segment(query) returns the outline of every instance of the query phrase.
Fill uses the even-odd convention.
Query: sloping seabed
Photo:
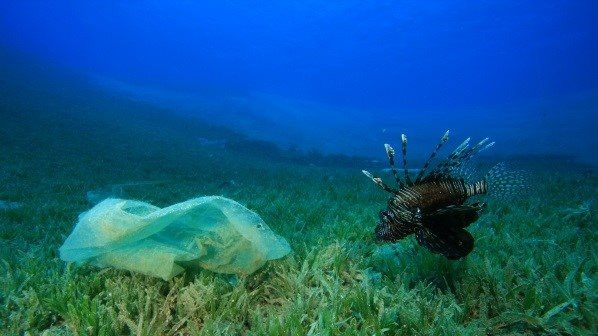
[[[596,199],[597,177],[589,167],[550,160],[527,166],[534,174],[530,196],[510,203],[491,203],[484,216],[471,229],[477,244],[472,254],[462,261],[449,261],[418,246],[412,238],[396,244],[380,245],[373,241],[373,228],[387,197],[361,175],[360,169],[334,168],[290,164],[202,145],[195,140],[203,135],[183,132],[185,121],[139,120],[130,116],[92,118],[93,113],[70,116],[50,101],[32,108],[4,100],[2,108],[0,167],[0,200],[19,203],[23,206],[0,210],[0,334],[91,335],[135,334],[140,335],[233,335],[237,334],[276,335],[335,334],[344,335],[468,335],[595,334],[598,321],[596,289],[597,268]],[[286,258],[271,263],[249,277],[236,280],[206,271],[189,272],[169,282],[121,271],[66,264],[58,259],[57,250],[76,222],[77,215],[93,206],[87,198],[88,192],[125,184],[129,186],[118,190],[120,196],[164,206],[202,195],[222,195],[236,200],[259,213],[272,229],[288,239],[294,252]]]

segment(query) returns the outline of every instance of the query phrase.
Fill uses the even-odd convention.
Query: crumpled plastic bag
[[[164,208],[160,208],[141,201],[117,199],[106,199],[88,211],[81,214],[75,227],[59,250],[61,259],[65,261],[82,262],[89,262],[101,267],[112,267],[133,271],[167,280],[184,271],[184,267],[198,266],[214,272],[241,275],[247,275],[262,267],[267,261],[283,257],[291,251],[287,241],[272,231],[258,215],[232,200],[217,196],[207,196],[193,199]]]

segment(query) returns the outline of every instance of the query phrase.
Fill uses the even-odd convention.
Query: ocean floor
[[[598,331],[596,282],[598,273],[596,205],[598,178],[592,169],[579,164],[557,161],[526,165],[532,176],[532,191],[527,197],[509,202],[492,201],[481,219],[469,228],[476,240],[474,251],[464,260],[450,261],[419,246],[412,237],[394,244],[377,244],[372,237],[379,210],[385,207],[387,196],[361,174],[360,169],[294,164],[273,160],[266,155],[251,155],[206,145],[183,126],[170,128],[171,122],[139,121],[132,117],[100,118],[65,116],[60,112],[39,114],[17,111],[0,123],[0,297],[0,335],[12,335],[364,335],[595,335]],[[273,230],[287,239],[294,251],[285,258],[271,262],[249,277],[240,278],[204,271],[187,272],[169,282],[125,271],[67,264],[58,258],[58,248],[72,229],[80,212],[90,209],[97,200],[111,195],[166,206],[202,195],[224,195],[257,212]]]

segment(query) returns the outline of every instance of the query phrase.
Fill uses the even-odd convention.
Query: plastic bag
[[[180,273],[187,267],[198,266],[215,272],[242,275],[250,274],[264,265],[266,261],[283,257],[291,251],[286,240],[273,232],[258,215],[232,200],[217,196],[195,198],[162,209],[147,203],[133,200],[108,199],[98,204],[90,210],[81,214],[75,227],[60,249],[60,258],[65,261],[83,262],[88,261],[100,267],[113,267],[137,272],[167,280]]]

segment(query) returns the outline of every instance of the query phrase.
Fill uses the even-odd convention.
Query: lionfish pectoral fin
[[[478,219],[481,212],[485,207],[485,203],[478,202],[472,204],[454,205],[445,207],[425,216],[425,223],[427,227],[441,229],[461,229],[467,227]]]
[[[420,245],[426,248],[432,252],[444,255],[446,258],[454,260],[462,258],[468,255],[473,250],[474,242],[474,238],[470,233],[463,229],[439,230],[434,230],[423,228],[416,232],[416,239]]]

